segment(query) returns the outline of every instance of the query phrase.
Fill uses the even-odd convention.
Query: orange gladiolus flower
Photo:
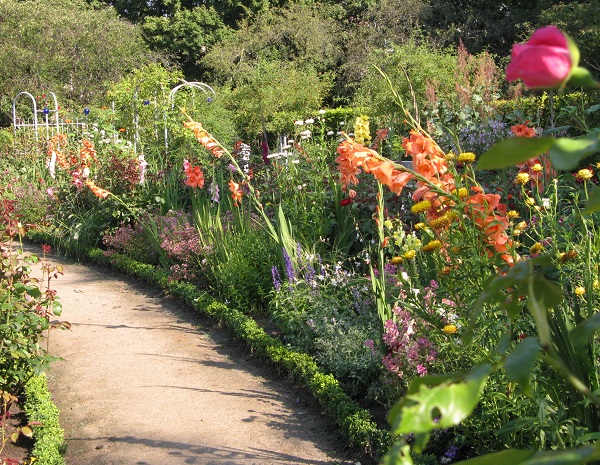
[[[192,166],[190,162],[186,158],[183,164],[184,168],[184,172],[186,176],[185,184],[193,188],[203,188],[205,181],[203,172],[201,170],[200,166]]]
[[[534,128],[530,128],[525,124],[518,124],[511,127],[511,132],[516,135],[514,136],[521,137],[534,137],[536,136],[536,132]]]
[[[94,182],[88,179],[85,183],[95,195],[99,198],[107,198],[110,194],[110,192],[99,187],[94,184]]]
[[[336,161],[339,165],[341,176],[341,183],[345,186],[352,184],[357,185],[358,183],[357,175],[361,173],[361,168],[365,163],[367,161],[378,156],[377,152],[354,142],[350,139],[347,138],[338,145],[337,152],[339,155],[336,159]]]
[[[390,161],[382,157],[375,151],[359,144],[348,138],[347,137],[345,140],[341,142],[337,149],[339,155],[336,159],[341,175],[341,182],[345,188],[350,184],[358,184],[357,175],[361,173],[361,168],[366,173],[373,174],[379,182],[389,187],[391,191],[399,195],[408,182],[413,178],[410,173],[396,169],[394,164]]]
[[[443,158],[444,154],[435,141],[416,130],[410,130],[410,138],[403,138],[403,147],[405,148],[406,152],[412,155],[425,154]]]
[[[240,188],[239,184],[234,182],[235,181],[231,180],[229,182],[229,189],[231,193],[232,197],[235,206],[238,206],[238,202],[241,202],[243,195],[242,191]]]
[[[90,160],[97,162],[96,150],[93,143],[86,139],[83,139],[82,143],[83,147],[80,150],[80,159],[82,163],[86,163]]]
[[[224,151],[216,140],[205,130],[200,122],[188,121],[190,122],[184,122],[184,126],[189,129],[193,131],[198,141],[217,158],[220,158],[224,153]]]

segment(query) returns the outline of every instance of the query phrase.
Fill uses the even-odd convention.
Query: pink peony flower
[[[512,50],[511,61],[506,70],[506,77],[508,81],[522,79],[525,85],[531,89],[548,89],[560,87],[569,76],[573,64],[566,36],[555,26],[548,26],[535,31],[531,38],[524,44],[514,44]]]

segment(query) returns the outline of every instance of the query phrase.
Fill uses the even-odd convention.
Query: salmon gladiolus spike
[[[94,182],[88,179],[85,183],[87,187],[89,187],[92,192],[99,198],[107,198],[110,194],[110,192],[99,187],[94,184]]]
[[[358,184],[357,175],[361,173],[361,170],[367,173],[373,174],[379,182],[389,187],[391,191],[399,195],[404,187],[413,177],[410,173],[398,170],[392,162],[382,157],[375,151],[359,144],[348,138],[339,143],[337,150],[339,156],[335,159],[339,166],[341,183],[346,187],[351,184]]]
[[[191,129],[194,133],[198,141],[217,158],[220,158],[224,153],[224,151],[216,140],[205,130],[200,122],[189,121],[184,123],[184,127]]]

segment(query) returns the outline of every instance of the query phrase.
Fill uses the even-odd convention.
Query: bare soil
[[[167,465],[349,464],[356,462],[346,450],[334,427],[329,424],[320,408],[305,390],[297,387],[274,369],[262,365],[226,331],[212,325],[174,300],[133,280],[96,268],[50,256],[51,263],[63,263],[65,274],[50,283],[57,291],[64,310],[60,318],[72,324],[71,330],[58,330],[50,333],[50,352],[63,360],[54,363],[49,373],[49,386],[61,414],[61,426],[65,429],[66,443],[65,462],[69,465]]]

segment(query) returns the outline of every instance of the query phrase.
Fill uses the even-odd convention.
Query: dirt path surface
[[[343,445],[312,399],[276,373],[262,367],[224,331],[204,328],[203,320],[172,300],[128,278],[51,256],[49,262],[65,264],[65,274],[50,284],[57,290],[64,309],[60,319],[71,322],[72,330],[51,332],[50,352],[64,359],[54,363],[49,374],[49,386],[61,414],[61,422],[67,441],[65,460],[68,465],[175,465],[182,464],[215,465],[354,464],[343,452]]]

